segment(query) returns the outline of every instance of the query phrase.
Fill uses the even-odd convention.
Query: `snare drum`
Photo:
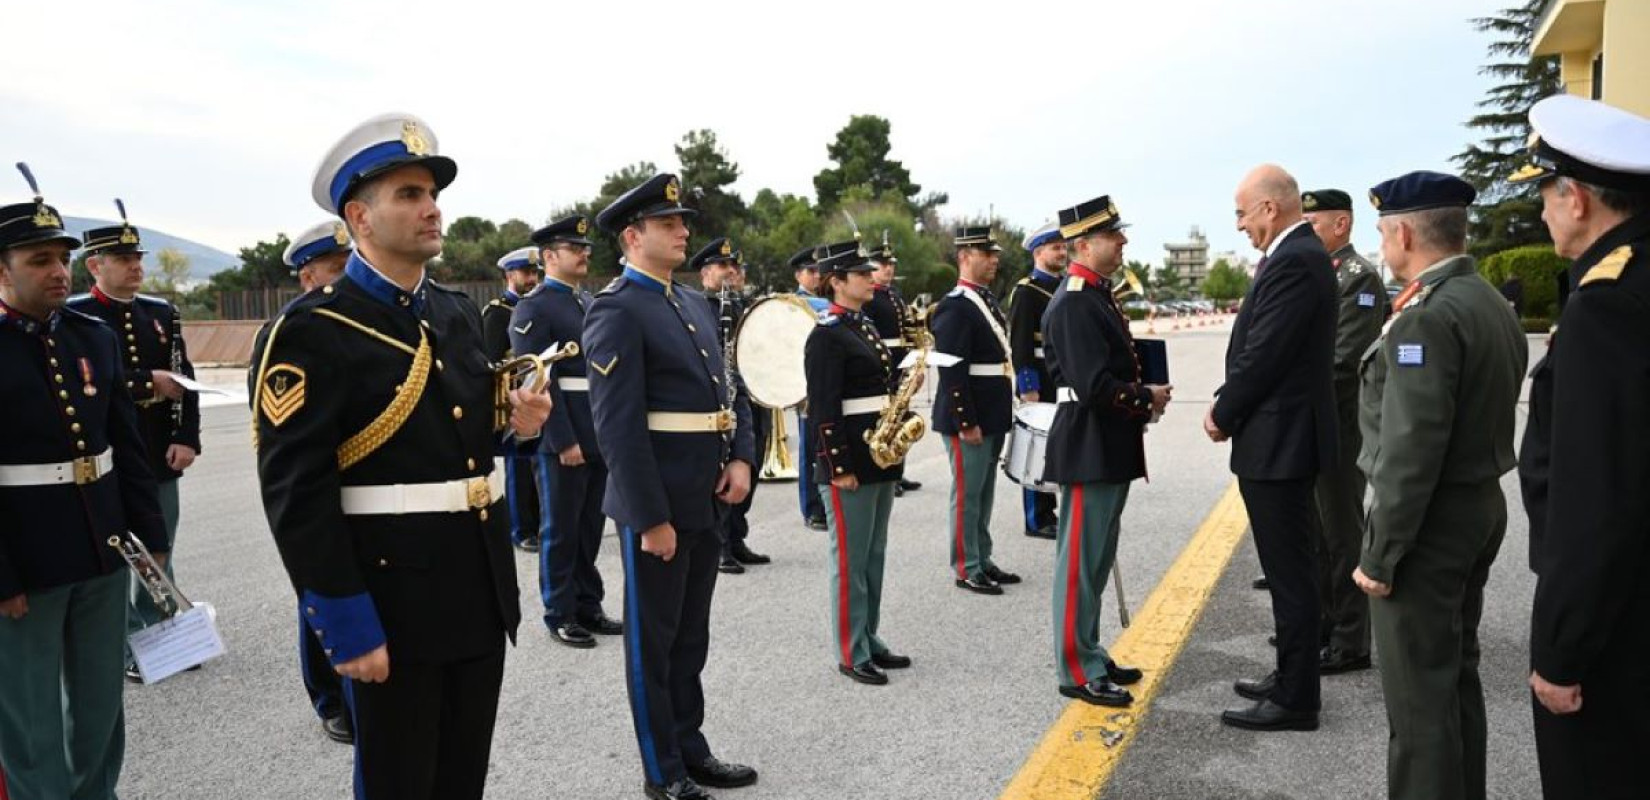
[[[1058,484],[1043,481],[1043,474],[1048,438],[1057,407],[1054,403],[1026,403],[1016,411],[1012,431],[1003,457],[1002,468],[1009,479],[1026,489],[1048,493],[1057,493]]]

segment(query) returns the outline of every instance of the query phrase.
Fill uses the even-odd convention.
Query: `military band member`
[[[1047,381],[1037,384],[1059,403],[1051,428],[1043,479],[1060,484],[1062,497],[1053,588],[1054,650],[1061,695],[1115,708],[1132,704],[1132,695],[1125,687],[1142,679],[1141,670],[1116,664],[1098,640],[1100,604],[1117,554],[1119,524],[1133,480],[1146,476],[1143,428],[1169,401],[1173,387],[1144,384],[1128,320],[1116,302],[1110,278],[1122,267],[1126,225],[1107,195],[1061,211],[1055,233],[1074,249],[1068,277],[1061,283],[1042,318],[1042,342],[1047,354]]]
[[[0,763],[12,800],[59,800],[72,797],[112,800],[120,777],[125,737],[122,709],[122,672],[128,580],[125,562],[107,540],[131,532],[164,562],[169,542],[134,405],[126,385],[125,351],[117,334],[100,320],[63,307],[69,294],[71,253],[81,243],[64,231],[60,215],[36,191],[34,201],[0,206],[0,363],[0,407],[5,408],[0,477],[0,605]]]
[[[307,618],[337,671],[347,679],[356,724],[356,798],[480,798],[484,788],[507,637],[512,639],[521,615],[507,529],[502,471],[492,464],[499,435],[535,438],[550,409],[549,395],[531,386],[510,390],[503,420],[495,420],[494,376],[484,348],[479,311],[463,293],[429,281],[424,264],[442,251],[442,220],[436,197],[455,177],[457,165],[439,152],[435,133],[414,115],[388,114],[369,119],[346,134],[323,158],[311,190],[318,205],[344,220],[357,243],[340,280],[294,302],[270,329],[254,387],[258,463],[266,513],[279,551]]]
[[[1507,514],[1498,478],[1515,466],[1512,438],[1527,349],[1524,334],[1501,295],[1477,273],[1472,257],[1465,255],[1467,208],[1477,194],[1470,184],[1452,175],[1417,171],[1382,183],[1370,190],[1378,212],[1383,259],[1406,288],[1395,299],[1393,320],[1363,358],[1360,417],[1362,444],[1359,460],[1372,489],[1362,556],[1353,578],[1371,599],[1371,619],[1390,731],[1387,774],[1389,797],[1484,798],[1486,791],[1486,718],[1480,678],[1478,628],[1483,608],[1483,590],[1506,529]]]
[[[1029,275],[1016,283],[1010,294],[1008,310],[1011,365],[1015,374],[1015,392],[1022,403],[1055,402],[1046,364],[1042,320],[1069,260],[1067,243],[1060,233],[1059,225],[1051,222],[1030,234],[1022,244],[1032,257],[1033,265]],[[1026,535],[1037,538],[1056,539],[1056,503],[1054,494],[1025,488],[1022,492]]]
[[[306,293],[335,282],[342,275],[351,250],[351,242],[347,229],[341,221],[334,220],[320,223],[308,229],[290,242],[283,255],[283,261],[296,275],[302,292]]]
[[[1645,488],[1650,485],[1650,347],[1650,159],[1650,119],[1570,94],[1537,102],[1528,115],[1536,137],[1530,163],[1508,180],[1539,186],[1545,222],[1560,256],[1575,259],[1568,274],[1574,283],[1549,350],[1532,375],[1529,420],[1520,454],[1520,472],[1530,524],[1532,565],[1538,576],[1531,626],[1531,653],[1536,741],[1545,798],[1634,798],[1643,795],[1642,760],[1650,750],[1650,695],[1645,692],[1644,667],[1650,660],[1650,583],[1642,579],[1650,564],[1650,515]]]
[[[537,246],[528,246],[510,252],[497,261],[497,268],[504,274],[505,288],[501,296],[488,302],[482,310],[483,333],[487,357],[497,364],[516,354],[511,345],[511,321],[513,312],[519,302],[539,285],[541,263]],[[524,552],[539,553],[540,505],[534,467],[539,446],[536,442],[524,448],[511,444],[501,445],[500,455],[504,458],[511,537],[516,547]]]
[[[716,504],[738,504],[748,493],[754,456],[748,403],[723,362],[713,317],[699,293],[671,280],[671,272],[685,261],[689,232],[685,220],[696,213],[680,204],[681,187],[674,175],[659,174],[619,198],[597,215],[597,226],[618,239],[626,263],[622,274],[598,294],[588,311],[585,338],[595,430],[611,472],[603,510],[619,524],[626,579],[625,641],[627,686],[649,799],[696,800],[710,796],[700,786],[741,787],[757,781],[755,769],[717,760],[701,729],[705,710],[700,676],[708,653],[710,611],[720,557]]]
[[[1350,579],[1356,565],[1364,529],[1365,479],[1356,462],[1361,440],[1357,419],[1359,385],[1358,368],[1362,355],[1376,339],[1391,307],[1377,268],[1361,256],[1350,242],[1353,218],[1351,197],[1344,191],[1329,189],[1302,193],[1303,216],[1330,254],[1338,286],[1333,376],[1339,449],[1337,461],[1320,472],[1315,488],[1323,536],[1318,549],[1319,590],[1323,621],[1320,637],[1327,641],[1319,655],[1320,674],[1335,674],[1370,668],[1369,601]]]
[[[869,249],[869,261],[875,269],[872,274],[875,292],[871,300],[866,303],[863,313],[871,321],[889,352],[897,374],[908,352],[906,325],[914,323],[914,314],[894,284],[898,259],[885,231],[881,245]],[[902,497],[905,492],[919,490],[923,484],[902,475],[895,483],[895,497]]]
[[[199,395],[182,387],[176,376],[194,378],[194,369],[189,360],[177,309],[162,298],[139,294],[144,274],[142,247],[138,230],[127,221],[124,204],[116,200],[123,220],[120,225],[87,230],[84,235],[86,266],[96,281],[89,294],[69,298],[68,308],[105,320],[122,342],[128,390],[137,403],[139,421],[166,524],[168,542],[175,542],[180,515],[179,479],[201,451]],[[140,630],[165,618],[135,574],[128,583],[127,632]],[[126,677],[135,683],[142,680],[128,651]],[[167,560],[167,577],[172,578],[173,560]]]
[[[718,320],[717,331],[719,343],[725,350],[728,339],[733,336],[745,309],[745,301],[734,287],[736,276],[742,274],[742,255],[726,237],[718,237],[710,242],[690,259],[689,266],[699,273],[704,295],[712,314]],[[719,571],[728,574],[743,574],[746,566],[771,563],[770,557],[751,550],[746,543],[749,531],[748,513],[753,503],[756,485],[754,481],[743,502],[726,507],[721,527],[723,540]],[[752,409],[754,452],[761,453],[765,451],[771,415],[753,404]]]
[[[992,559],[992,540],[989,528],[999,458],[1012,423],[1012,376],[1008,361],[1010,348],[1004,318],[988,286],[995,277],[1001,249],[989,227],[958,227],[954,237],[959,273],[958,286],[939,301],[931,319],[935,351],[959,358],[952,366],[941,367],[933,412],[933,429],[944,437],[953,476],[947,527],[955,585],[980,594],[1001,595],[1002,585],[1020,583],[1020,576],[1001,570]]]
[[[812,466],[809,454],[812,452],[806,404],[797,406],[796,414],[798,427],[798,455],[797,459],[799,506],[806,525],[815,530],[825,531],[827,527],[824,509],[817,492],[813,491],[814,483],[811,473]],[[798,286],[794,293],[805,300],[816,314],[824,314],[829,304],[816,294],[821,280],[815,257],[815,247],[807,247],[793,255],[788,262],[793,270]]]
[[[539,582],[544,622],[553,638],[576,649],[596,646],[594,635],[619,635],[623,625],[607,616],[602,606],[606,589],[596,563],[606,519],[602,511],[608,471],[595,435],[591,413],[586,355],[582,353],[553,363],[550,389],[553,407],[535,456],[541,521],[536,538],[539,543]],[[537,230],[531,235],[538,258],[545,268],[545,281],[517,305],[511,323],[511,344],[516,353],[539,353],[568,342],[581,343],[590,296],[580,285],[587,276],[591,246],[588,217],[572,214]]]
[[[816,427],[814,458],[818,484],[832,532],[830,552],[830,592],[835,652],[840,673],[863,684],[884,685],[889,679],[882,670],[910,667],[911,658],[894,653],[878,634],[888,530],[895,489],[904,464],[882,467],[872,460],[866,438],[899,385],[899,373],[878,330],[862,312],[874,294],[873,268],[856,241],[830,246],[820,264],[825,278],[822,288],[833,304],[806,341],[804,360],[811,420]]]

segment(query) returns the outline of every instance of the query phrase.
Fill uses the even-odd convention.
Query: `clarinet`
[[[737,426],[737,419],[734,410],[736,399],[736,390],[731,365],[734,354],[734,335],[730,291],[725,278],[718,293],[719,306],[718,310],[720,331],[722,335],[723,381],[726,388],[726,403],[728,411]]]
[[[172,332],[170,344],[170,369],[174,376],[182,375],[182,350],[181,313],[174,305],[173,309]],[[188,396],[186,391],[179,399],[172,401],[172,412],[173,432],[174,436],[183,429],[184,399]]]

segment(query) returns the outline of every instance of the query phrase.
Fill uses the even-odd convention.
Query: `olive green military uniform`
[[[1512,437],[1516,405],[1527,357],[1527,343],[1505,300],[1476,273],[1473,258],[1457,255],[1433,265],[1416,278],[1421,290],[1400,306],[1383,336],[1365,353],[1361,367],[1360,425],[1363,441],[1358,461],[1373,490],[1360,566],[1366,576],[1392,586],[1390,596],[1370,599],[1373,636],[1379,656],[1389,725],[1388,794],[1395,798],[1483,798],[1485,794],[1485,713],[1478,667],[1483,588],[1505,532],[1507,512],[1498,479],[1515,465]]]
[[[1349,243],[1330,255],[1337,274],[1338,290],[1333,376],[1339,447],[1337,460],[1320,474],[1314,491],[1322,520],[1320,551],[1320,601],[1329,648],[1341,658],[1367,657],[1370,650],[1369,610],[1367,600],[1351,579],[1363,537],[1365,478],[1357,463],[1360,440],[1358,425],[1359,367],[1361,357],[1378,336],[1391,308],[1377,269]]]

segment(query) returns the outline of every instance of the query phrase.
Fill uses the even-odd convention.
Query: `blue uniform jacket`
[[[582,342],[586,310],[591,304],[591,295],[578,288],[547,277],[540,287],[519,302],[510,321],[510,340],[513,351],[518,354],[539,353],[550,347],[571,341],[580,344],[581,353],[553,363],[550,391],[554,405],[540,441],[539,450],[552,457],[574,444],[579,445],[587,462],[599,463],[602,459],[597,440],[588,391],[564,391],[557,380],[561,378],[583,378],[587,376],[587,361]]]

